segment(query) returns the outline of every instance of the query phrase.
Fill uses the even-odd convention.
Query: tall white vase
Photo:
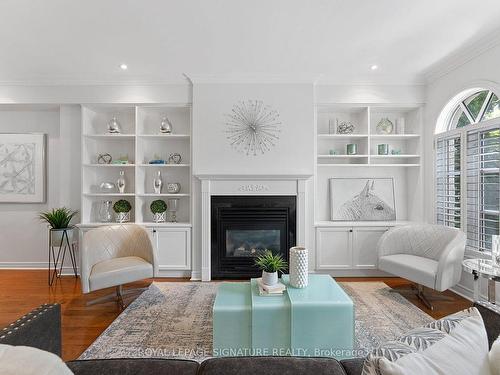
[[[290,249],[289,260],[289,278],[291,286],[297,288],[305,288],[308,284],[308,250],[303,247],[293,247]]]

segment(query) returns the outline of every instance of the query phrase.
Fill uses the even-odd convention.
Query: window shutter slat
[[[436,205],[437,223],[448,226],[457,227],[461,227],[461,144],[460,135],[438,139],[436,143],[436,199],[437,203]]]

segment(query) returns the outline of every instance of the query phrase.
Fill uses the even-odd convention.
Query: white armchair
[[[408,225],[392,228],[381,237],[378,243],[378,264],[380,270],[405,278],[417,284],[416,294],[427,307],[434,309],[424,293],[424,286],[442,292],[456,285],[460,280],[466,242],[466,236],[461,230],[440,225],[420,224],[418,225]]]
[[[154,277],[157,273],[157,267],[156,255],[148,233],[146,229],[136,224],[116,225],[104,226],[89,230],[83,236],[81,256],[81,278],[82,290],[85,294],[97,290],[115,286],[117,291],[112,297],[117,298],[123,307],[123,298],[122,285],[131,282]],[[90,302],[89,304],[97,303],[110,298],[111,296],[106,296]]]

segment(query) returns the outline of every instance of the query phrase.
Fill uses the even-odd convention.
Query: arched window
[[[436,223],[461,228],[467,233],[467,245],[469,250],[490,251],[492,247],[492,236],[499,234],[500,190],[499,172],[500,168],[500,103],[498,95],[490,90],[475,88],[463,92],[453,98],[443,109],[436,125],[435,147],[436,153]]]

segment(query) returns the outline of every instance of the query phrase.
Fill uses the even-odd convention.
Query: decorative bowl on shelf
[[[376,127],[376,130],[377,134],[392,134],[394,130],[394,125],[387,117],[381,119],[378,123]]]
[[[176,182],[174,183],[167,183],[166,188],[168,193],[171,194],[176,194],[180,192],[181,188],[181,184]]]
[[[106,193],[111,193],[115,192],[116,186],[113,182],[103,182],[100,184],[100,188],[101,192]]]

